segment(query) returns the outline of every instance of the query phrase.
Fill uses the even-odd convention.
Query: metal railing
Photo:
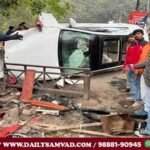
[[[48,92],[53,94],[57,94],[69,96],[82,96],[86,99],[89,99],[90,93],[90,80],[91,72],[89,68],[71,68],[63,67],[45,66],[35,65],[21,64],[5,63],[5,68],[4,70],[6,77],[7,75],[15,77],[18,81],[18,83],[14,85],[11,85],[6,82],[6,79],[4,85],[10,87],[15,87],[22,88],[23,80],[24,79],[26,70],[31,69],[35,70],[36,72],[35,82],[34,89],[38,89],[39,90]],[[57,90],[56,87],[57,83],[60,79],[65,83],[66,79],[70,81],[71,83],[71,85],[67,84],[64,85],[66,86],[62,88],[58,86],[57,85]],[[78,89],[77,83],[80,81],[83,81],[83,85],[81,90],[81,85]],[[66,70],[70,71],[70,70],[78,72],[79,73],[64,73],[68,71]],[[74,81],[75,78],[75,83]],[[75,88],[72,87],[74,86]]]

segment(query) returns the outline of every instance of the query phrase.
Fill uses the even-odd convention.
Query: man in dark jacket
[[[0,41],[4,41],[15,40],[22,40],[23,38],[23,36],[17,33],[13,35],[6,35],[0,32]]]
[[[4,76],[4,46],[3,42],[11,40],[22,40],[23,38],[23,36],[17,33],[13,35],[6,35],[0,32],[0,80],[2,80]]]

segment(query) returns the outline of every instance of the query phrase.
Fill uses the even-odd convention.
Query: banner
[[[148,17],[148,13],[146,12],[131,11],[130,14],[128,21],[129,24],[134,24],[138,25],[143,28],[144,28]]]
[[[99,150],[113,150],[111,149],[118,150],[137,150],[137,149],[141,150],[145,150],[150,149],[150,139],[148,138],[6,138],[4,139],[0,138],[0,150],[45,150],[66,150],[64,149],[71,150]]]

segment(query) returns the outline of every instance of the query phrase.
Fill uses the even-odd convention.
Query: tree
[[[129,13],[131,10],[135,10],[136,4],[137,1],[135,0],[72,0],[73,10],[69,17],[71,17],[75,18],[77,21],[78,22],[91,22],[106,23],[111,20],[112,20],[115,22],[127,22],[129,14]],[[139,10],[146,11],[147,1],[148,0],[141,0]],[[68,19],[67,17],[66,20]]]
[[[57,17],[57,19],[61,20],[69,13],[72,8],[72,6],[68,0],[0,0],[0,7],[1,11],[0,18],[1,27],[0,28],[5,30],[7,29],[9,25],[16,25],[23,21],[25,21],[31,24],[32,24],[35,22],[35,18],[39,15],[39,13],[43,11],[47,12],[52,13]]]

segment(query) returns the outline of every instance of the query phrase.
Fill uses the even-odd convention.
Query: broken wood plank
[[[128,114],[125,114],[120,116],[122,117],[125,122],[126,120],[126,122],[123,129],[124,129],[125,133],[132,133],[134,129],[135,125],[135,121],[133,121],[133,120],[129,118]]]
[[[102,115],[100,114],[95,113],[91,112],[83,112],[83,115],[86,116],[86,117],[96,121],[100,121],[100,119]]]
[[[70,97],[82,97],[83,96],[83,92],[81,91],[75,91],[71,90],[59,89],[48,88],[34,87],[34,89],[39,90],[43,92],[44,92],[56,95],[57,94],[58,95]]]
[[[31,99],[32,97],[32,93],[34,84],[35,74],[35,70],[27,70],[25,74],[25,79],[24,79],[22,91],[20,99],[22,100],[23,99]]]
[[[106,134],[111,134],[111,122],[109,116],[103,116],[102,118],[101,116],[101,121],[103,124],[102,129],[103,127],[103,132],[108,133]]]
[[[115,138],[135,138],[135,136],[122,136],[116,135],[112,135],[105,133],[98,131],[100,132],[95,131],[87,130],[80,129],[82,130],[78,129],[76,130],[71,130],[72,132],[79,133],[87,134],[92,135],[101,136]]]
[[[119,132],[120,133],[132,133],[134,129],[134,127],[135,121],[132,120],[128,118],[128,114],[116,114],[114,115],[109,115],[103,116],[101,117],[101,121],[103,125],[102,128],[103,126],[103,132],[110,134]]]
[[[36,109],[36,112],[39,112],[43,114],[46,114],[59,116],[60,115],[60,111],[58,110],[49,110],[38,108],[40,109]]]
[[[106,133],[94,131],[89,130],[85,130],[81,129],[83,130],[77,129],[79,130],[70,130],[73,132],[86,134],[99,136],[110,137],[115,137],[111,135]]]
[[[76,125],[62,126],[53,125],[42,123],[33,123],[35,124],[31,123],[27,125],[31,127],[32,127],[32,128],[46,132],[53,132],[62,131],[74,129],[80,128],[93,127],[99,126],[99,128],[102,124],[98,122],[99,123],[90,123],[86,124]]]
[[[60,110],[64,110],[68,109],[68,108],[62,105],[55,104],[53,103],[41,101],[35,100],[26,99],[28,100],[25,99],[23,100],[22,101],[26,103],[30,103],[32,105],[36,106],[43,107],[51,109]]]
[[[83,127],[87,127],[100,126],[103,124],[99,122],[94,122],[96,123],[88,123],[84,124],[74,125],[66,126],[69,128],[75,127],[76,128],[81,127],[82,128]],[[52,125],[44,123],[41,123],[37,122],[36,125],[48,127],[50,126],[51,128],[51,126],[56,127],[60,127],[60,128],[64,126],[62,126]]]
[[[44,92],[55,95],[58,95],[72,97],[82,97],[83,96],[83,92],[82,92],[78,91],[80,92],[76,91],[68,90],[64,90],[60,89],[62,90],[58,89],[46,88],[37,87],[33,87],[33,89],[41,91],[44,93]],[[6,87],[21,88],[23,87],[20,85],[12,85],[6,84]]]
[[[84,111],[88,112],[86,111],[91,112],[98,112],[100,114],[106,115],[110,114],[110,112],[102,108],[100,108],[93,106],[87,107],[89,106],[84,106],[78,107],[77,105],[77,109],[81,109],[79,110]]]

